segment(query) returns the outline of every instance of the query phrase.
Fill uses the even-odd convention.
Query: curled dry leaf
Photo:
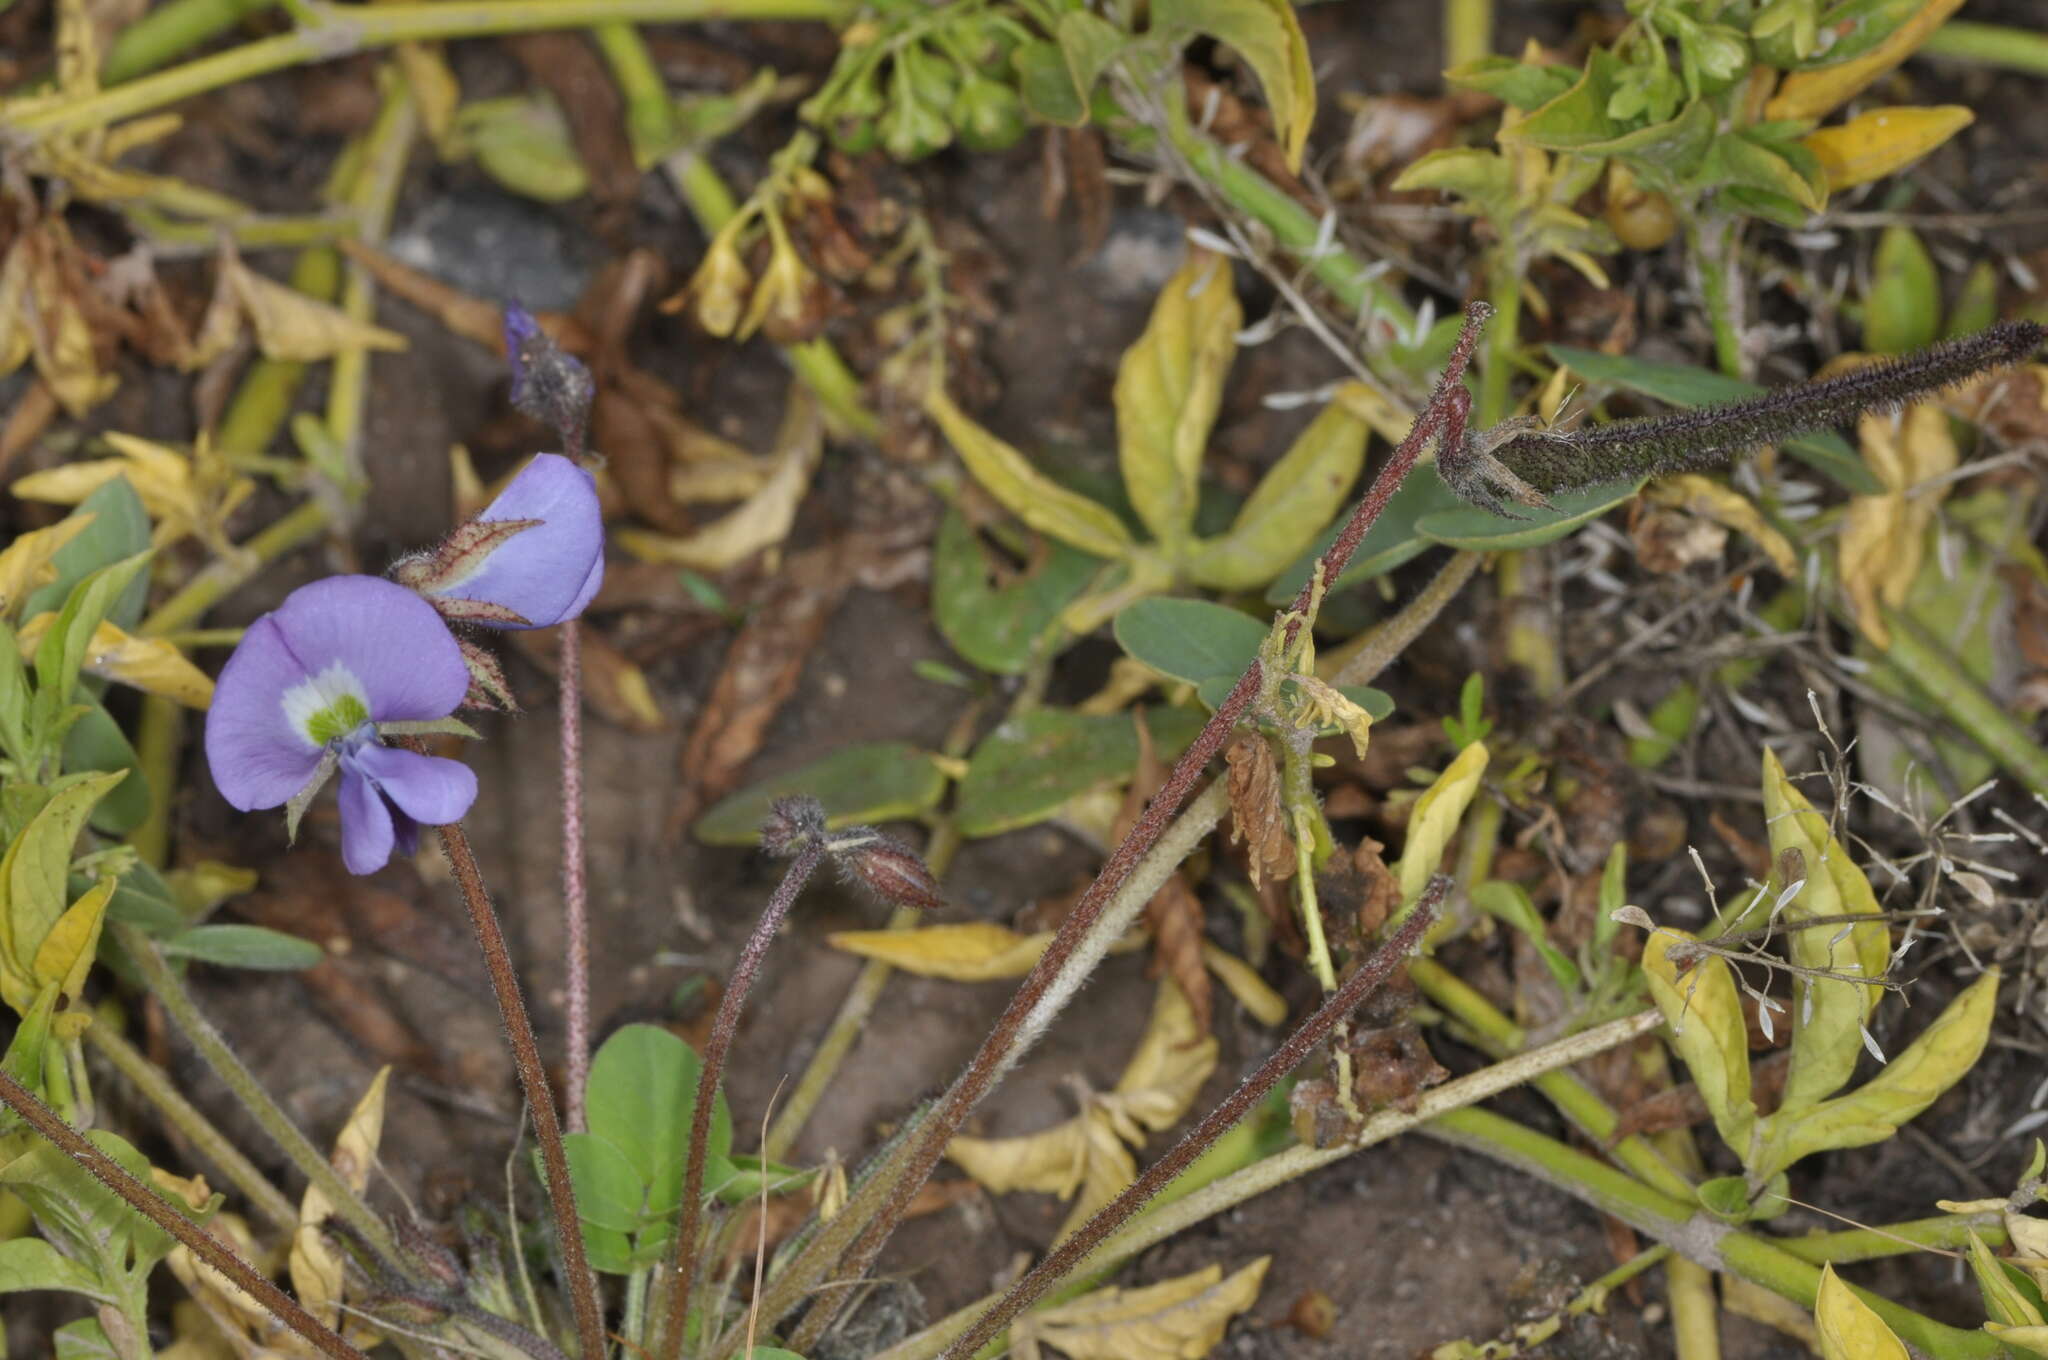
[[[1225,751],[1228,774],[1227,784],[1233,819],[1231,838],[1233,843],[1241,839],[1246,843],[1249,872],[1256,888],[1268,877],[1280,882],[1291,878],[1296,870],[1296,849],[1282,803],[1280,772],[1269,742],[1257,732],[1241,733]]]
[[[327,1241],[325,1223],[338,1208],[317,1184],[309,1184],[300,1204],[300,1222],[290,1251],[289,1268],[295,1293],[304,1308],[331,1328],[340,1323],[345,1279],[343,1259]],[[366,1188],[382,1134],[389,1066],[381,1067],[336,1139],[330,1161],[343,1182],[359,1194]],[[373,1335],[356,1338],[359,1346],[375,1339]],[[352,1316],[350,1332],[358,1331],[359,1325]]]
[[[1788,540],[1764,520],[1754,503],[1733,488],[1703,475],[1686,473],[1657,478],[1645,490],[1644,499],[1653,504],[1681,510],[1747,537],[1761,549],[1780,573],[1788,577],[1796,575],[1797,558]]]
[[[1053,1308],[1027,1314],[1011,1326],[1011,1341],[1020,1360],[1039,1360],[1042,1346],[1054,1346],[1074,1360],[1201,1360],[1222,1341],[1231,1319],[1253,1307],[1272,1258],[1266,1255],[1226,1278],[1217,1264],[1149,1287],[1126,1289],[1111,1286]]]
[[[792,382],[782,428],[777,437],[772,469],[760,486],[743,504],[695,533],[672,537],[627,528],[615,535],[621,547],[640,560],[709,571],[721,571],[786,538],[822,455],[824,431],[821,409],[807,388]]]
[[[252,479],[236,473],[226,459],[203,437],[188,454],[129,434],[109,431],[103,437],[119,457],[72,462],[19,478],[9,489],[20,498],[60,504],[78,504],[99,487],[118,477],[126,477],[155,525],[151,540],[158,548],[192,534],[217,551],[230,551],[225,529],[227,518],[255,491]]]
[[[0,554],[0,618],[5,616],[37,589],[57,579],[57,571],[51,561],[57,551],[93,522],[95,515],[75,514],[50,526],[18,535]]]
[[[404,351],[408,341],[397,333],[352,318],[343,311],[247,269],[229,237],[223,235],[219,263],[220,276],[216,301],[202,327],[197,349],[209,359],[226,348],[221,338],[229,323],[215,319],[225,313],[221,295],[230,299],[267,358],[307,362],[329,359],[342,352],[354,350]]]
[[[1953,470],[1960,458],[1943,409],[1932,402],[1909,407],[1896,421],[1889,415],[1865,415],[1857,424],[1864,460],[1887,488],[1878,495],[1851,498],[1837,548],[1838,572],[1860,631],[1879,649],[1889,649],[1890,638],[1879,605],[1901,606],[1924,560],[1927,528],[1943,500],[1943,488],[1911,496],[1913,487]]]

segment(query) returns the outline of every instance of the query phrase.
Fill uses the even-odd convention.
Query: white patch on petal
[[[336,660],[317,674],[286,690],[280,701],[293,731],[312,749],[322,750],[333,737],[345,735],[354,727],[342,725],[344,718],[355,718],[355,726],[369,722],[368,696],[362,682],[342,663]]]

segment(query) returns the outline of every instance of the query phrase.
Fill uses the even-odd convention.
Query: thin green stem
[[[1493,48],[1494,13],[1492,0],[1445,0],[1445,64],[1452,69],[1476,61],[1490,54]]]
[[[364,1238],[386,1253],[393,1251],[391,1233],[363,1199],[335,1171],[326,1157],[312,1144],[251,1073],[196,1004],[178,971],[166,962],[154,941],[135,927],[116,922],[112,926],[118,943],[135,963],[148,986],[186,1038],[242,1106],[302,1174],[321,1189],[340,1216]]]
[[[2048,78],[2048,34],[2038,30],[1951,19],[1935,30],[1918,50],[1918,55],[1989,66]]]
[[[142,1184],[32,1094],[4,1069],[0,1069],[0,1100],[32,1128],[150,1222],[190,1250],[200,1261],[220,1272],[315,1349],[334,1360],[368,1360],[361,1352],[309,1313],[301,1305],[214,1236],[173,1207],[163,1196]]]
[[[101,1019],[86,1029],[86,1038],[140,1094],[241,1192],[272,1225],[288,1233],[299,1227],[299,1213],[293,1204],[236,1146],[178,1091],[171,1078]]]
[[[317,501],[308,500],[252,537],[229,558],[220,559],[200,571],[144,621],[138,632],[147,637],[183,630],[201,617],[216,603],[280,557],[316,539],[330,523],[327,508]]]
[[[1898,1223],[1779,1239],[1777,1244],[1787,1253],[1815,1266],[1827,1262],[1842,1264],[1930,1250],[1965,1249],[1973,1232],[1993,1247],[2005,1244],[2007,1233],[2002,1212],[1946,1215]]]
[[[12,131],[28,137],[92,130],[262,75],[413,41],[490,36],[589,26],[600,23],[670,23],[716,20],[813,20],[837,24],[849,19],[855,8],[844,0],[452,0],[446,3],[335,6],[324,10],[330,22],[255,42],[101,91],[6,115]]]
[[[1729,214],[1717,214],[1704,218],[1697,206],[1685,217],[1688,246],[1701,297],[1714,338],[1717,365],[1725,375],[1742,379],[1748,377],[1741,342],[1741,301],[1738,274],[1740,220]]]
[[[144,863],[162,869],[168,853],[171,799],[184,721],[184,708],[175,701],[158,695],[144,694],[137,726],[135,744],[139,772],[150,800],[144,819],[129,835],[128,842]]]
[[[675,107],[661,74],[636,27],[629,24],[610,23],[593,26],[591,36],[610,69],[624,102],[629,139],[641,168],[645,170],[677,143]]]
[[[2030,728],[1992,696],[1961,663],[1957,652],[1941,644],[1917,620],[1888,606],[1880,606],[1892,643],[1883,658],[1939,707],[1941,712],[2036,795],[2048,796],[2048,753],[2033,739]],[[1847,621],[1838,592],[1829,591],[1831,607]]]

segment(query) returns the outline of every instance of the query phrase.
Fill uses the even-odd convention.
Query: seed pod
[[[1663,194],[1641,187],[1632,172],[1618,160],[1609,164],[1603,216],[1607,224],[1624,246],[1634,250],[1654,250],[1665,244],[1676,231],[1677,216],[1669,200]]]

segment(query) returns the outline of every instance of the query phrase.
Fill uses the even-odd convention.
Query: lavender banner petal
[[[369,576],[342,576],[319,581],[293,592],[272,616],[305,677],[317,675],[331,665],[340,665],[360,681],[374,721],[433,720],[452,714],[468,689],[468,673],[456,641],[432,606],[396,583]]]
[[[501,543],[472,575],[444,591],[446,595],[501,605],[528,620],[528,627],[547,627],[579,615],[598,589],[603,577],[604,531],[593,477],[572,460],[555,454],[538,454],[478,518],[488,521],[536,518],[544,522]]]

